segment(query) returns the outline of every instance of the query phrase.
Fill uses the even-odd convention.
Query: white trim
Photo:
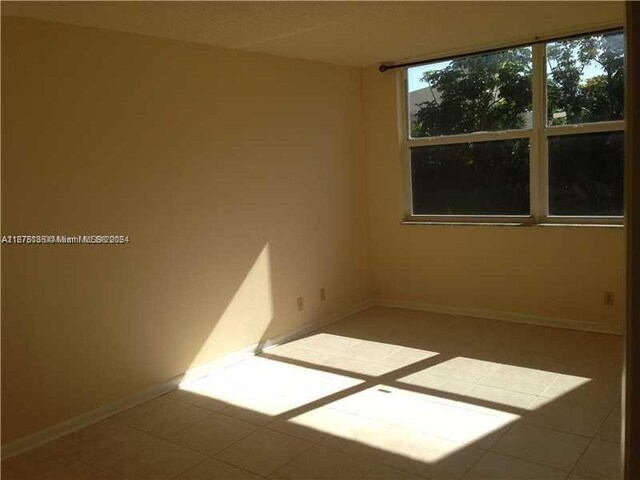
[[[265,341],[253,344],[240,350],[198,367],[138,393],[102,406],[96,409],[34,433],[2,446],[2,460],[9,458],[37,447],[169,392],[181,385],[192,382],[213,372],[239,362],[258,352],[265,351],[359,312],[374,306],[411,309],[438,313],[476,317],[503,321],[618,335],[622,333],[621,327],[594,322],[582,322],[566,319],[480,309],[455,307],[387,299],[368,299],[326,319],[307,323],[289,332]]]
[[[493,224],[502,224],[533,225],[535,220],[529,215],[442,215],[437,215],[416,214],[406,216],[403,223],[452,223],[456,224],[465,223],[481,223],[486,225]]]
[[[402,69],[403,98],[400,103],[402,122],[404,155],[403,164],[404,190],[404,221],[414,223],[504,223],[500,215],[473,216],[463,215],[435,215],[431,214],[417,215],[413,213],[413,181],[411,169],[411,148],[521,139],[529,139],[529,215],[512,217],[522,224],[554,223],[589,224],[622,224],[625,216],[553,216],[549,214],[548,155],[548,141],[550,137],[596,133],[625,132],[625,119],[618,120],[562,125],[548,125],[547,112],[547,70],[546,47],[554,39],[544,40],[537,37],[530,45],[523,44],[501,47],[498,51],[513,48],[532,48],[532,105],[533,123],[530,128],[508,130],[475,132],[460,134],[412,138],[407,71],[420,65],[408,65]],[[594,30],[575,35],[585,37],[599,34]],[[465,56],[475,56],[472,51]],[[624,34],[623,26],[619,33]],[[431,63],[427,60],[423,64]]]
[[[611,325],[595,322],[584,322],[568,319],[541,316],[511,312],[506,312],[491,310],[437,305],[419,302],[402,301],[387,299],[376,299],[374,303],[378,306],[394,308],[401,308],[446,314],[466,316],[490,319],[508,322],[569,329],[616,335],[622,335],[622,326]]]
[[[469,143],[477,143],[517,139],[530,138],[534,133],[533,128],[525,128],[521,129],[492,131],[482,131],[460,134],[455,134],[426,137],[408,138],[407,141],[410,148],[437,145],[449,145]]]
[[[84,427],[97,422],[177,388],[183,376],[179,375],[148,389],[136,393],[130,396],[99,407],[95,409],[24,437],[2,446],[2,460],[6,459],[37,447],[78,430]]]
[[[534,133],[531,138],[529,162],[530,174],[529,188],[530,202],[530,211],[533,221],[537,223],[546,216],[547,194],[547,178],[546,174],[547,156],[546,140],[543,132],[546,119],[546,46],[542,44],[535,44],[532,49],[532,71],[533,93],[532,104]]]
[[[9,458],[37,447],[73,432],[176,389],[180,385],[192,382],[213,372],[239,362],[251,356],[256,353],[289,341],[315,330],[371,307],[375,304],[371,298],[346,309],[323,320],[306,323],[291,331],[273,338],[253,344],[240,350],[188,371],[143,391],[138,392],[130,396],[99,407],[95,409],[24,437],[2,446],[1,451],[2,460]]]
[[[606,121],[587,123],[580,123],[564,125],[548,126],[544,127],[544,132],[546,137],[550,137],[568,135],[575,135],[593,133],[601,133],[625,131],[625,120],[616,120],[614,121]]]

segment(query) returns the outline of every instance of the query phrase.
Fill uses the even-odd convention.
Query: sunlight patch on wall
[[[223,355],[236,351],[248,345],[259,341],[273,319],[274,313],[271,272],[270,248],[268,242],[258,256],[220,318],[211,319],[213,327],[208,337],[193,360],[188,370],[193,369]]]

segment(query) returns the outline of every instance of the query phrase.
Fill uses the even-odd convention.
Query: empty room
[[[635,279],[640,277],[640,172],[637,99],[640,8],[632,2],[346,2],[2,1],[2,315],[1,478],[8,480],[622,480],[640,479],[640,290]]]

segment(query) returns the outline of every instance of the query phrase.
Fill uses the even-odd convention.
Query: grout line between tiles
[[[495,455],[502,456],[517,460],[523,462],[533,464],[554,470],[564,472],[568,475],[572,472],[571,471],[542,463],[528,459],[524,459],[520,457],[515,456],[511,454],[504,453],[491,450],[491,451],[486,453],[491,453]]]
[[[600,425],[596,431],[596,434],[592,437],[587,445],[576,461],[572,468],[570,472],[570,475],[574,473],[578,465],[592,444],[596,438],[597,434],[600,430],[601,429],[609,414],[608,413],[606,418],[602,421]],[[614,408],[616,407],[611,407],[611,412]]]
[[[291,459],[274,471],[276,472],[297,458],[315,445],[319,445],[325,448],[336,451],[356,459],[365,458],[373,464],[378,464],[387,466],[394,469],[408,472],[416,475],[414,472],[373,460],[367,457],[343,451],[326,445],[322,443],[325,437],[320,440],[313,440],[273,429],[271,425],[279,419],[279,416],[270,416],[270,421],[265,424],[257,424],[242,418],[239,418],[223,413],[224,409],[218,410],[212,410],[181,400],[181,398],[172,398],[171,401],[189,405],[206,410],[208,414],[173,433],[174,434],[185,430],[202,421],[215,415],[219,415],[236,420],[248,423],[256,427],[257,431],[261,429],[265,430],[274,431],[282,435],[297,439],[303,440],[308,443],[305,447]],[[176,478],[206,461],[211,458],[215,458],[215,460],[261,477],[262,478],[267,478],[242,467],[227,462],[214,456],[226,450],[256,432],[254,431],[234,441],[216,453],[211,455],[203,454],[190,447],[183,445],[166,438],[125,422],[114,421],[109,418],[105,420],[140,431],[162,441],[170,443],[204,456],[202,460],[172,478]],[[483,452],[479,457],[467,470],[464,474],[465,479],[471,470],[490,452],[507,457],[561,471],[566,472],[566,470],[560,469],[507,454],[495,452],[492,448],[521,420],[519,419],[507,426],[490,448],[485,449],[476,447]],[[586,446],[567,475],[575,472],[577,466],[603,427],[604,423],[616,406],[611,406],[608,413],[601,421],[594,435],[590,436],[566,431],[551,427],[535,425],[539,428],[555,431],[590,439]],[[409,428],[389,422],[373,419],[369,417],[341,411],[341,412],[369,420],[374,420],[381,423],[394,426],[408,431],[415,432],[435,438],[439,438],[462,445],[465,448],[469,446],[473,446],[474,442],[463,442],[453,441],[447,438],[438,436],[422,431]],[[466,393],[476,385],[484,385],[478,382],[484,381],[488,376],[492,374],[502,365],[496,362],[496,367],[476,382],[468,382],[471,384],[465,392]],[[552,400],[542,396],[557,380],[560,376],[556,376],[544,389],[541,394],[537,395],[527,394],[539,398],[543,398],[547,400]],[[487,385],[488,387],[495,388],[508,392],[525,394],[525,392]],[[78,459],[73,459],[98,471],[104,471],[99,468]],[[123,459],[152,447],[148,446],[138,450],[135,454],[121,456]],[[104,473],[121,478],[121,477],[105,471]],[[452,380],[450,377],[446,377],[435,375],[441,378]],[[598,440],[607,443],[616,443],[603,440]],[[362,477],[366,476],[371,469],[370,468]],[[286,395],[278,395],[282,397],[286,399]]]
[[[479,456],[477,460],[470,465],[470,466],[465,472],[462,476],[462,480],[467,479],[470,473],[481,461],[484,458],[490,453],[490,450],[486,450],[488,451],[483,451],[483,454]]]

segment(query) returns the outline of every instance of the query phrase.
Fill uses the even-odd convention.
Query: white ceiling
[[[2,1],[2,15],[19,16],[194,42],[223,47],[353,66],[366,66],[382,62],[449,53],[528,40],[537,35],[543,36],[622,23],[624,7],[622,2],[373,2],[366,1],[346,2],[263,2],[175,2],[171,1],[145,2],[24,2]]]

